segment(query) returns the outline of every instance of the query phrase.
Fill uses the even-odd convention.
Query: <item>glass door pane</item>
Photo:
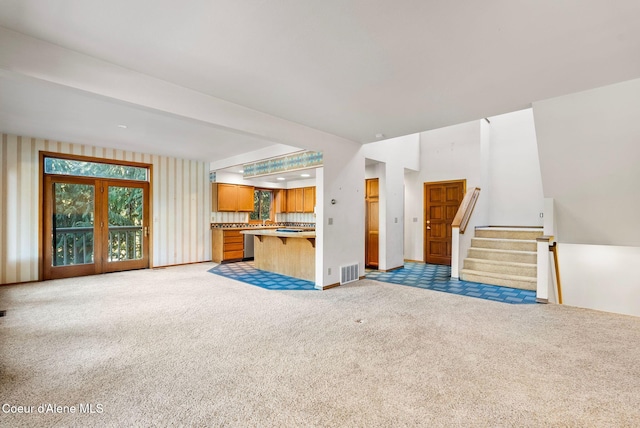
[[[139,187],[108,186],[108,237],[107,262],[119,262],[143,259],[144,221],[144,189]]]
[[[51,266],[67,266],[89,264],[94,263],[94,207],[95,187],[92,185],[61,182],[53,183],[53,194],[54,192],[52,223],[52,249]]]

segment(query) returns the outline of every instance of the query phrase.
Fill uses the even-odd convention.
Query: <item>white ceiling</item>
[[[567,0],[452,2],[428,0],[342,0],[277,2],[261,0],[191,0],[183,3],[170,0],[111,0],[106,2],[81,0],[0,0],[0,26],[234,103],[362,143],[374,141],[379,132],[390,138],[526,108],[535,101],[640,77],[640,3],[636,0]],[[140,146],[140,150],[158,152],[159,130],[176,138],[187,133],[191,139],[169,138],[161,146],[178,144],[181,152],[209,160],[269,146],[270,142],[212,128],[208,125],[101,99],[91,99],[56,88],[30,89],[29,82],[1,79],[0,126],[2,131],[32,127],[52,138],[62,134],[65,141],[95,141]],[[120,111],[140,118],[147,127],[127,136],[103,122],[105,117],[116,119]],[[17,100],[40,99],[45,104],[44,111]],[[79,110],[86,114],[81,124],[71,120]]]

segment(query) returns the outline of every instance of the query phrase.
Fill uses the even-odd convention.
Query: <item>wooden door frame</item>
[[[103,273],[127,270],[150,268],[150,254],[149,250],[150,232],[150,223],[149,208],[150,204],[149,193],[149,182],[112,179],[102,179],[105,189],[102,201],[103,205],[102,210],[103,219],[108,220],[108,186],[121,187],[142,188],[144,193],[143,207],[146,208],[143,214],[143,259],[114,262],[103,261],[103,265],[101,271]],[[102,253],[105,257],[108,246],[108,238],[109,228],[107,223],[101,232]],[[117,263],[117,265],[109,263]]]
[[[150,221],[154,218],[153,207],[153,183],[154,171],[153,164],[149,163],[104,158],[92,156],[79,155],[39,150],[38,199],[39,204],[38,217],[39,230],[37,235],[38,237],[38,281],[43,281],[45,265],[44,254],[44,245],[46,229],[44,223],[44,202],[45,178],[50,175],[45,173],[44,163],[46,157],[70,160],[74,160],[107,164],[111,164],[144,168],[148,170],[148,203],[149,228],[148,239],[148,268],[153,268],[153,221]]]
[[[380,264],[379,256],[380,250],[379,252],[380,243],[378,238],[378,259],[375,264],[368,263],[369,259],[368,257],[369,253],[369,233],[370,235],[369,226],[369,222],[370,206],[372,202],[378,202],[378,236],[379,234],[379,194],[374,197],[370,197],[368,187],[367,185],[370,180],[376,181],[379,185],[379,177],[373,177],[375,178],[365,179],[365,267],[373,268],[378,269]]]
[[[98,186],[99,180],[88,177],[81,177],[62,175],[57,176],[53,175],[48,175],[44,177],[44,184],[41,214],[43,217],[44,221],[40,223],[43,229],[41,235],[43,243],[40,257],[43,261],[41,274],[48,279],[54,279],[70,277],[91,275],[96,273],[101,270],[102,256],[102,248],[96,244],[98,235],[101,231],[97,224],[102,204],[102,196],[98,190]],[[93,254],[94,262],[90,264],[85,264],[74,266],[67,266],[64,273],[57,274],[52,268],[52,255],[50,251],[43,251],[48,246],[50,249],[52,243],[50,233],[53,227],[52,217],[53,213],[53,193],[50,187],[55,183],[64,183],[88,185],[92,185],[94,189],[94,195]],[[46,198],[47,194],[51,196],[51,199]],[[49,192],[45,189],[49,186]]]
[[[424,182],[423,185],[423,259],[424,263],[427,263],[427,222],[427,187],[430,185],[442,185],[462,183],[463,191],[463,198],[466,193],[466,179],[458,179],[456,180],[452,180],[429,182]]]

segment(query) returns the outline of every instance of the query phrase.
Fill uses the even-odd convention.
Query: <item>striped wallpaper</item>
[[[39,265],[38,236],[40,229],[38,222],[41,205],[39,198],[39,152],[44,151],[153,164],[152,191],[152,266],[162,266],[211,260],[210,251],[210,200],[208,163],[77,144],[65,143],[41,139],[2,134],[0,153],[0,284],[34,281],[38,280]]]

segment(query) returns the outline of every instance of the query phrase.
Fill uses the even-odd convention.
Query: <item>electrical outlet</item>
[[[330,268],[328,268],[328,275],[331,275],[332,273],[332,269]]]
[[[333,225],[333,218],[328,218],[328,225]]]
[[[418,218],[416,217],[414,217],[413,220],[413,222],[418,222]]]
[[[396,216],[394,219],[394,223],[398,223],[398,219]]]
[[[543,212],[540,212],[540,218],[543,218],[544,214]]]

